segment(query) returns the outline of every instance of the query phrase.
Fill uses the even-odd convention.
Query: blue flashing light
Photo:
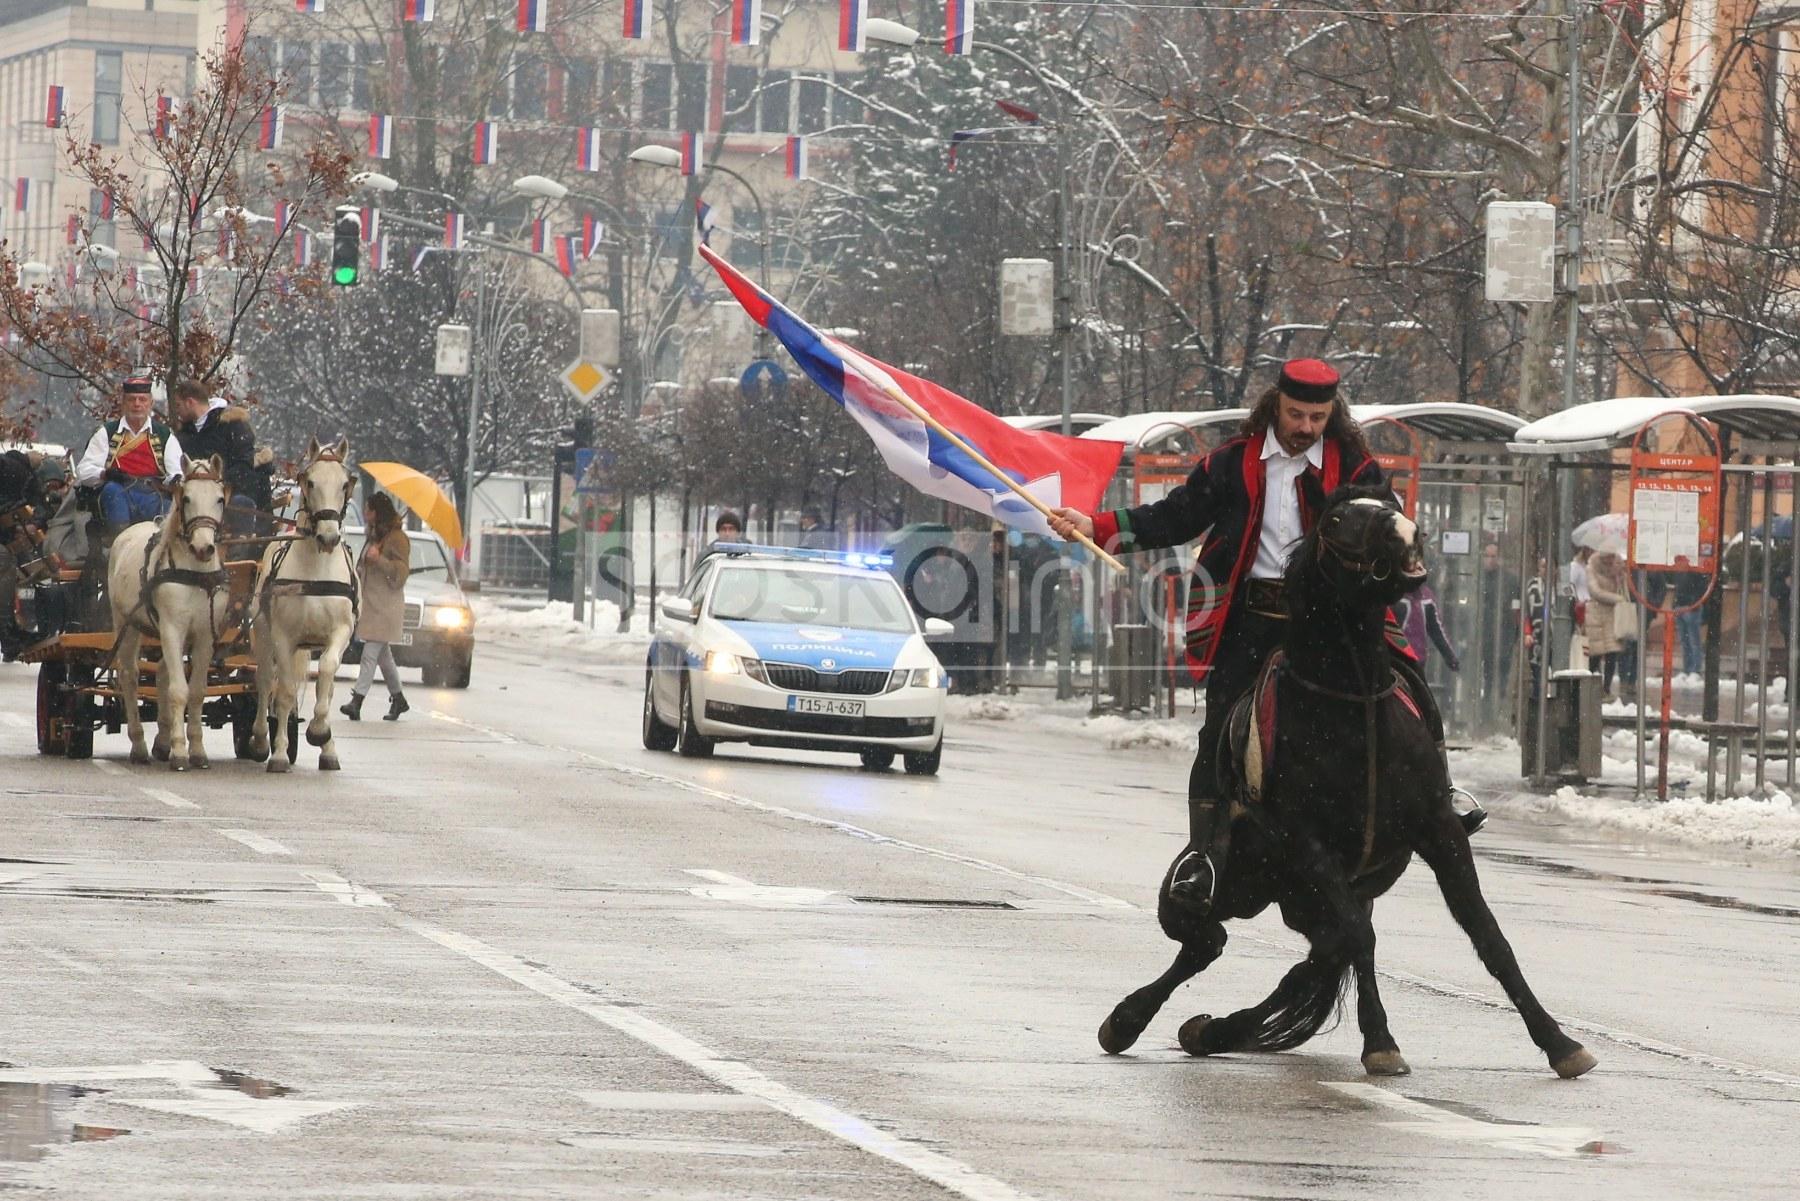
[[[757,557],[798,561],[827,562],[882,571],[893,566],[893,554],[760,545],[748,543],[721,543],[713,544],[712,552],[734,557]]]

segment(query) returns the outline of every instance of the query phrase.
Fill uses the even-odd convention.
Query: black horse
[[[1284,649],[1240,706],[1275,722],[1270,750],[1258,771],[1256,727],[1247,730],[1250,754],[1222,753],[1234,774],[1230,856],[1211,912],[1203,915],[1171,899],[1165,875],[1157,908],[1162,929],[1182,947],[1168,972],[1120,1002],[1099,1029],[1102,1049],[1115,1055],[1129,1049],[1176,988],[1217,959],[1227,942],[1224,920],[1249,918],[1276,903],[1286,924],[1309,939],[1310,952],[1262,1003],[1219,1019],[1200,1014],[1180,1027],[1180,1045],[1191,1055],[1294,1049],[1309,1039],[1339,1010],[1353,970],[1366,1072],[1397,1076],[1410,1071],[1393,1038],[1377,990],[1372,902],[1394,885],[1415,852],[1431,867],[1454,917],[1521,1014],[1531,1037],[1560,1077],[1576,1078],[1596,1065],[1594,1056],[1565,1033],[1535,998],[1481,892],[1466,832],[1451,806],[1445,762],[1420,710],[1384,636],[1387,608],[1426,578],[1416,526],[1375,489],[1339,489],[1291,560],[1284,582],[1290,620]],[[1258,705],[1266,686],[1274,695]]]

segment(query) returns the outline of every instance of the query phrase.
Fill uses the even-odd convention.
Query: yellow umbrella
[[[460,552],[463,545],[463,528],[455,505],[434,480],[416,470],[398,462],[362,462],[359,467],[367,473],[381,486],[401,501],[427,525],[441,536],[454,552]]]

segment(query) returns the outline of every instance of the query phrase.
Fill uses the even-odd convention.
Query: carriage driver
[[[1238,434],[1205,457],[1182,485],[1157,502],[1091,516],[1069,508],[1056,509],[1050,527],[1065,539],[1079,530],[1106,547],[1126,551],[1178,546],[1206,533],[1191,582],[1186,625],[1189,665],[1206,683],[1205,718],[1189,783],[1190,842],[1172,869],[1168,892],[1173,898],[1209,910],[1223,866],[1229,822],[1217,821],[1218,810],[1229,807],[1219,781],[1219,743],[1232,702],[1251,687],[1262,664],[1282,642],[1287,618],[1282,579],[1292,550],[1316,520],[1324,498],[1341,485],[1380,485],[1384,478],[1338,390],[1339,373],[1321,360],[1301,359],[1284,363],[1278,382],[1261,396]],[[1412,671],[1411,690],[1424,706],[1432,706],[1431,694]],[[1485,815],[1478,809],[1463,819],[1471,833]]]
[[[77,484],[90,487],[100,484],[100,508],[110,533],[115,533],[127,525],[160,516],[166,504],[166,488],[183,474],[185,459],[181,448],[170,428],[152,414],[151,381],[146,377],[134,376],[125,380],[121,389],[120,416],[104,423],[94,434],[78,462],[75,475]]]

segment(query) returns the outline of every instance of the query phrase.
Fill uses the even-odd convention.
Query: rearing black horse
[[[1339,1008],[1353,970],[1366,1072],[1394,1076],[1410,1071],[1391,1033],[1377,989],[1372,901],[1393,886],[1416,852],[1433,870],[1452,914],[1523,1017],[1531,1037],[1560,1077],[1574,1078],[1596,1066],[1595,1056],[1565,1034],[1534,996],[1482,894],[1466,834],[1450,803],[1448,777],[1437,746],[1391,657],[1383,632],[1387,608],[1426,578],[1417,529],[1380,490],[1344,488],[1334,494],[1314,529],[1295,551],[1284,578],[1290,621],[1283,650],[1243,701],[1228,730],[1242,732],[1220,758],[1233,773],[1232,848],[1211,913],[1201,914],[1171,899],[1165,875],[1157,909],[1162,929],[1182,947],[1169,971],[1121,1001],[1099,1029],[1100,1045],[1113,1055],[1129,1049],[1176,988],[1215,961],[1227,942],[1224,920],[1250,918],[1274,903],[1288,926],[1308,938],[1310,952],[1262,1003],[1218,1019],[1199,1014],[1180,1027],[1180,1045],[1191,1055],[1294,1049],[1312,1037]],[[1272,739],[1260,740],[1256,718],[1273,724]]]

